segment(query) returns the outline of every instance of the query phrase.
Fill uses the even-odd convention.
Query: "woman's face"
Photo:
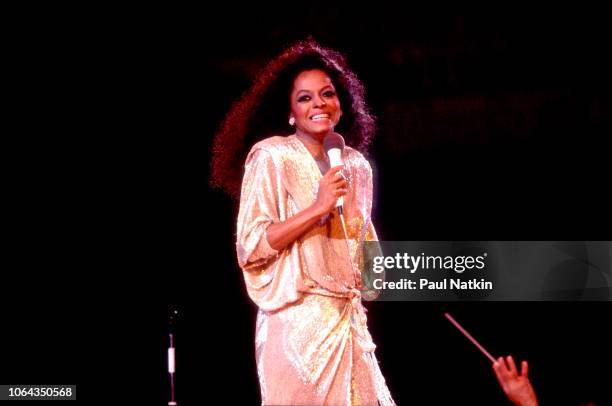
[[[318,69],[302,71],[295,79],[291,93],[291,117],[295,118],[296,133],[309,135],[321,139],[331,132],[339,121],[342,113],[339,99],[332,81],[326,73]]]

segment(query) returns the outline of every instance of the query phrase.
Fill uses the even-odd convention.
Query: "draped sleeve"
[[[267,238],[267,229],[271,224],[286,220],[288,216],[287,207],[287,193],[283,183],[279,155],[272,146],[261,143],[255,145],[247,157],[241,192],[240,207],[237,222],[236,250],[239,264],[242,271],[249,296],[259,308],[270,311],[279,309],[288,303],[298,300],[301,295],[302,279],[299,265],[292,261],[288,247],[279,251],[271,247]]]
[[[272,157],[269,152],[262,149],[252,150],[247,158],[245,166],[245,172],[242,185],[240,207],[238,218],[237,237],[237,253],[239,265],[243,270],[254,269],[264,264],[279,252],[271,247],[268,242],[266,233],[268,226],[274,222],[279,222],[278,203],[275,198],[275,193],[279,185]]]

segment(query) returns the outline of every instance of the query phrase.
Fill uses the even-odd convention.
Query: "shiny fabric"
[[[321,172],[314,158],[295,135],[285,137],[271,137],[257,143],[251,150],[246,161],[237,226],[237,255],[249,296],[259,307],[256,331],[256,357],[262,400],[264,405],[394,405],[374,353],[375,347],[367,328],[365,310],[362,305],[360,243],[377,239],[370,217],[372,202],[372,177],[370,165],[359,152],[348,147],[343,150],[344,173],[348,181],[348,192],[343,199],[348,241],[344,236],[341,222],[337,214],[324,216],[317,225],[282,251],[274,250],[267,241],[266,230],[271,223],[284,221],[313,204],[316,199]]]

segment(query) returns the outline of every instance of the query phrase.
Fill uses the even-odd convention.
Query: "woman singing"
[[[361,249],[364,242],[378,239],[371,220],[372,192],[372,174],[370,164],[359,151],[367,149],[375,129],[375,122],[365,103],[363,86],[339,53],[322,47],[312,39],[295,44],[269,63],[257,77],[252,86],[227,114],[215,138],[211,182],[234,196],[240,195],[236,248],[249,296],[258,306],[255,345],[262,404],[279,405],[394,405],[374,353],[375,347],[367,327],[362,297],[371,298],[374,293],[362,287]],[[327,136],[339,138],[338,133],[343,134],[347,145],[342,151],[342,165],[331,167],[323,145]],[[336,206],[340,196],[343,200],[344,228]],[[239,162],[246,162],[242,174]]]

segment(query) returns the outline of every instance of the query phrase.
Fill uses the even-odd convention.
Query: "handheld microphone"
[[[336,166],[343,165],[342,157],[342,153],[345,143],[343,138],[339,133],[332,132],[325,137],[323,141],[323,145],[326,152],[328,156],[330,163],[330,167]],[[337,201],[336,206],[338,210],[341,215],[343,214],[343,198],[344,197],[340,196]]]

